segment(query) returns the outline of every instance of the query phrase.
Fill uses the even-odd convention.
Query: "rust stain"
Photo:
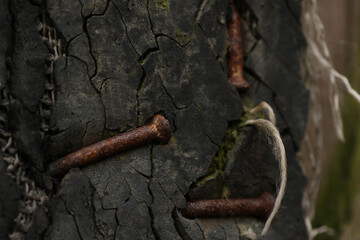
[[[242,34],[240,16],[237,8],[235,3],[231,3],[232,15],[231,19],[228,23],[228,31],[230,42],[230,48],[228,52],[227,58],[228,62],[228,82],[240,91],[247,91],[250,87],[249,83],[245,79],[243,73],[243,55],[242,38]]]
[[[186,218],[192,219],[196,218],[223,217],[243,216],[254,217],[258,218],[262,220],[266,220],[272,210],[274,205],[275,199],[273,195],[265,191],[261,196],[257,198],[237,199],[224,199],[202,200],[192,202],[188,202],[188,204],[186,208],[181,211],[182,215]]]
[[[154,142],[160,144],[165,144],[171,139],[171,129],[169,121],[164,116],[157,114],[152,119],[150,123],[141,127],[132,130],[101,141],[83,148],[75,152],[71,153],[60,159],[50,164],[48,169],[50,176],[59,176],[63,175],[71,169],[71,168],[84,166],[96,161],[100,160],[126,150],[143,145],[150,142]]]

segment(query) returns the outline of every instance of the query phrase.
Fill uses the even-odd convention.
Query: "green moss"
[[[240,144],[240,141],[242,141],[244,134],[242,130],[246,121],[251,119],[262,118],[265,116],[260,113],[252,114],[248,113],[250,108],[245,108],[245,112],[239,120],[234,121],[230,122],[226,131],[225,135],[220,144],[217,152],[214,156],[211,163],[207,173],[205,176],[197,181],[197,185],[200,186],[204,184],[208,180],[215,177],[219,173],[222,178],[223,182],[222,191],[222,197],[227,199],[230,195],[230,191],[224,180],[224,170],[226,166],[229,155],[236,144]],[[195,106],[197,104],[194,102]]]
[[[105,129],[103,133],[103,138],[107,138],[112,137],[120,133],[119,131],[115,130]]]
[[[97,13],[100,9],[101,7],[102,9],[105,3],[105,0],[96,0],[98,1],[94,1],[93,6],[92,14],[93,13]]]
[[[178,29],[176,29],[175,32],[175,38],[178,42],[183,43],[185,43],[190,41],[190,38],[188,34],[182,32]]]
[[[226,184],[226,182],[224,186],[223,185],[222,194],[222,198],[228,199],[229,198],[231,194],[230,189]]]
[[[200,105],[198,105],[200,104],[195,101],[193,101],[194,106],[200,110],[202,109]]]
[[[93,5],[93,11],[91,12],[97,12],[99,10],[100,6],[95,3]]]
[[[216,171],[212,173],[211,174],[204,177],[197,181],[197,186],[202,186],[206,181],[210,179],[215,178],[215,177],[217,173],[217,171]],[[222,176],[223,176],[223,172],[220,172]]]
[[[122,126],[121,126],[118,131],[120,132],[118,133],[121,133],[127,130],[128,130],[128,126],[126,125]]]
[[[217,171],[223,172],[224,169],[226,165],[228,156],[235,144],[237,139],[240,132],[239,130],[241,122],[237,121],[230,124],[222,141],[219,146],[219,150],[218,151],[214,156],[207,175],[211,175]]]
[[[247,120],[259,118],[263,118],[264,116],[263,114],[259,113],[254,114],[250,114],[246,108],[245,112],[242,117],[238,120],[229,123],[229,125],[227,129],[224,137],[221,143],[220,143],[218,152],[214,155],[213,159],[208,171],[207,175],[211,175],[217,171],[223,172],[227,162],[227,160],[235,144],[241,144],[239,142],[242,138],[243,133],[240,129],[244,127],[244,124]]]
[[[162,54],[158,54],[157,56],[158,60],[160,63],[164,63],[163,59]]]
[[[140,65],[144,65],[145,61],[145,59],[141,58],[138,60],[138,62]]]
[[[156,6],[167,11],[168,12],[169,12],[169,8],[167,0],[156,0]]]
[[[114,136],[118,134],[118,132],[116,131],[112,131],[112,130],[109,132],[110,136]]]
[[[143,124],[144,120],[142,115],[138,115],[137,122],[137,126],[139,127],[143,125],[144,123]]]

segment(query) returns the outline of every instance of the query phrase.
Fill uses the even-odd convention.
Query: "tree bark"
[[[9,1],[3,0],[0,17],[6,16],[6,27],[1,32],[1,88],[8,88],[12,97],[8,111],[9,124],[3,127],[13,133],[21,160],[27,168],[27,174],[47,195],[50,200],[37,206],[30,229],[23,235],[28,239],[241,239],[245,228],[261,229],[262,223],[250,218],[202,219],[188,220],[179,213],[190,199],[222,198],[225,186],[231,197],[256,197],[265,191],[276,194],[278,167],[263,134],[252,127],[239,128],[238,140],[231,151],[227,165],[214,171],[221,174],[203,181],[228,129],[245,114],[244,108],[265,101],[272,106],[278,119],[277,124],[286,148],[288,165],[288,186],[282,208],[264,239],[307,239],[301,205],[302,195],[306,182],[296,156],[306,126],[308,97],[301,75],[301,58],[306,45],[300,23],[301,1],[275,0],[244,0],[236,2],[242,18],[244,50],[245,78],[250,84],[249,92],[240,94],[228,83],[226,62],[228,2],[221,0],[172,1],[168,0],[128,1],[117,0],[105,1],[98,0],[60,1],[23,0]],[[147,124],[156,113],[164,115],[171,123],[172,137],[167,145],[148,144],[113,156],[80,169],[72,169],[61,180],[49,177],[45,167],[51,162],[81,148],[111,136]],[[11,213],[1,212],[0,225],[4,237],[13,231],[11,222],[18,210],[18,201],[25,186],[16,185],[9,195],[1,195],[0,199]],[[51,27],[52,38],[61,41],[61,46],[49,44],[49,36],[43,33],[39,24],[44,22]],[[13,180],[9,178],[0,188],[9,191]],[[0,176],[7,179],[5,167]],[[53,90],[47,85],[54,84]]]

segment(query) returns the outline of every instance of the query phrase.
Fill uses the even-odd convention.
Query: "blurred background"
[[[360,105],[350,96],[345,93],[342,97],[342,112],[344,127],[345,142],[340,142],[336,139],[332,126],[331,120],[325,122],[324,140],[323,157],[324,160],[321,167],[321,182],[318,197],[316,203],[314,219],[312,223],[314,228],[325,225],[335,230],[335,234],[331,236],[325,233],[319,235],[314,239],[319,240],[331,239],[350,240],[360,240]],[[335,0],[318,0],[319,13],[325,28],[326,39],[335,69],[348,78],[354,89],[360,92],[360,30],[359,32],[360,20],[359,16],[360,10],[360,0],[347,0],[343,1]],[[324,116],[331,116],[331,107],[329,104],[327,109],[323,109],[325,113]],[[327,101],[327,96],[324,96],[324,101]]]

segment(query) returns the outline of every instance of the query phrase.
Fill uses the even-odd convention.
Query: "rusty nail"
[[[71,153],[60,159],[50,164],[48,169],[50,176],[59,176],[63,175],[72,168],[84,166],[91,163],[120,152],[135,147],[137,147],[150,142],[155,142],[161,144],[166,144],[171,137],[171,129],[169,121],[164,116],[157,114],[152,119],[150,123],[146,125],[101,141],[83,148],[75,152]]]
[[[237,7],[235,3],[231,3],[232,15],[231,19],[228,23],[228,30],[230,42],[230,48],[228,52],[228,82],[240,91],[244,91],[248,90],[250,86],[248,82],[245,80],[243,72],[243,57],[242,40],[242,36],[240,16]]]
[[[189,202],[186,208],[181,211],[182,215],[186,218],[192,219],[195,218],[221,217],[242,216],[255,217],[264,220],[266,220],[272,210],[275,201],[274,196],[267,192],[264,192],[261,196],[257,198],[231,199],[223,199],[201,200]]]

